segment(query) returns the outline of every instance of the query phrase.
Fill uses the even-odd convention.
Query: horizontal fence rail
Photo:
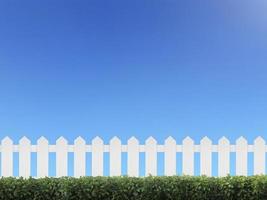
[[[104,152],[109,153],[109,162],[108,164],[110,176],[118,176],[122,175],[122,153],[127,153],[127,176],[140,176],[140,153],[145,153],[145,175],[157,176],[158,161],[158,157],[157,153],[164,153],[164,175],[169,176],[177,174],[177,166],[181,165],[183,175],[194,175],[195,163],[195,153],[200,153],[200,175],[212,176],[212,154],[217,152],[218,158],[218,176],[227,176],[230,172],[230,153],[234,152],[236,159],[235,164],[236,175],[242,175],[246,176],[248,173],[248,153],[253,152],[253,173],[256,175],[261,174],[265,174],[265,163],[267,147],[263,138],[257,137],[252,145],[248,145],[247,140],[243,137],[238,138],[235,144],[231,144],[227,138],[223,137],[214,145],[208,137],[204,137],[197,146],[190,137],[186,137],[181,144],[177,144],[173,137],[168,137],[163,144],[157,144],[157,142],[153,137],[149,137],[142,146],[135,137],[131,137],[124,146],[118,137],[113,137],[108,144],[104,144],[104,141],[99,137],[95,137],[90,144],[86,144],[86,141],[80,137],[74,140],[74,144],[69,145],[67,140],[63,137],[58,138],[55,145],[51,145],[46,138],[42,137],[38,139],[36,145],[32,145],[30,140],[25,137],[21,138],[18,145],[14,145],[12,140],[6,136],[1,142],[0,148],[1,156],[1,176],[6,177],[13,176],[13,167],[18,167],[19,171],[19,176],[27,178],[31,176],[31,162],[32,153],[37,153],[37,178],[49,176],[49,152],[56,153],[56,177],[68,176],[68,153],[73,153],[74,157],[73,165],[74,171],[74,177],[86,176],[86,153],[91,153],[91,165],[90,167],[92,176],[103,176],[104,172]],[[14,153],[18,153],[19,157],[18,166],[14,166]],[[181,163],[177,163],[177,153],[181,153],[182,157]]]

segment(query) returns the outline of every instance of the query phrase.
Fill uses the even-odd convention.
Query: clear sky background
[[[241,134],[251,142],[258,135],[266,137],[267,131],[267,0],[223,0],[219,1],[209,0],[198,1],[188,0],[114,0],[110,1],[96,0],[85,1],[55,0],[42,1],[26,0],[5,0],[0,2],[0,139],[7,135],[14,139],[15,144],[24,134],[34,142],[42,135],[48,138],[53,144],[61,134],[71,142],[79,135],[89,141],[98,134],[106,142],[116,134],[125,143],[129,137],[134,135],[143,143],[148,136],[153,135],[161,144],[167,136],[172,135],[180,143],[185,136],[190,136],[198,143],[203,136],[208,136],[217,143],[218,137],[227,136],[233,143]]]

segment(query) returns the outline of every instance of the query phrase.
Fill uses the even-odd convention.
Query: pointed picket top
[[[128,144],[139,144],[139,142],[136,137],[132,136],[129,140],[128,138],[128,142],[127,140]]]
[[[145,142],[147,144],[157,144],[157,141],[151,136],[148,138],[147,139]]]
[[[230,141],[224,136],[219,139],[219,144],[228,144],[226,145],[230,144]]]
[[[43,136],[42,136],[37,140],[37,144],[48,144],[48,140]]]
[[[200,142],[201,144],[205,144],[209,145],[212,144],[212,141],[206,136],[202,138]]]
[[[68,144],[68,141],[62,136],[60,137],[56,140],[56,144]]]
[[[172,137],[170,135],[169,137],[165,139],[165,144],[176,144],[176,140]]]
[[[98,136],[97,136],[92,140],[92,144],[103,144],[103,140]]]
[[[79,136],[74,140],[74,144],[83,145],[87,142],[80,136]]]
[[[115,136],[110,140],[110,144],[116,144],[120,145],[121,143],[120,139],[116,136]]]
[[[187,137],[183,139],[182,143],[185,144],[194,144],[194,141],[192,139],[192,137],[191,139],[188,135]]]
[[[259,136],[254,140],[254,144],[260,144],[264,145],[265,144],[265,140],[260,136]]]
[[[25,136],[24,136],[19,140],[19,144],[27,144],[27,145],[31,143],[31,141]]]
[[[247,144],[247,140],[242,136],[240,137],[236,140],[237,145],[238,144]]]
[[[4,144],[13,144],[13,141],[11,139],[11,137],[10,139],[7,135],[6,137],[2,139],[1,143]]]

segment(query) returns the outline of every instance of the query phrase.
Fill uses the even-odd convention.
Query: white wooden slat
[[[110,150],[109,148],[110,154],[110,176],[120,176],[121,174],[121,142],[118,137],[113,137],[110,141]]]
[[[265,140],[261,137],[257,137],[254,141],[254,175],[261,175],[265,174],[265,163],[266,159],[265,150]]]
[[[165,141],[164,150],[165,151],[164,156],[164,174],[167,176],[171,176],[176,175],[176,142],[172,137],[168,137]]]
[[[104,156],[103,158],[104,146],[103,141],[100,137],[96,136],[92,141],[92,176],[103,176],[103,162]]]
[[[48,164],[49,160],[48,141],[45,137],[42,137],[38,139],[37,144],[37,177],[40,178],[45,177],[49,175],[48,172]]]
[[[212,174],[212,142],[208,137],[204,137],[200,142],[200,175],[204,175],[211,176]]]
[[[85,176],[86,174],[86,143],[84,139],[80,137],[79,137],[75,139],[74,144],[74,177],[79,178],[77,177]]]
[[[247,140],[243,137],[241,137],[237,139],[236,144],[236,175],[238,176],[242,176],[240,175],[246,176],[247,174],[247,166],[248,162],[247,161],[248,153],[248,149]]]
[[[22,137],[19,142],[19,176],[21,177],[28,178],[30,176],[31,170],[31,144],[30,140],[26,137]]]
[[[227,176],[230,172],[230,144],[229,140],[225,137],[223,137],[219,140],[218,149],[218,176],[221,177]]]
[[[133,177],[138,177],[139,175],[139,141],[134,137],[132,137],[128,140],[127,145],[127,175]]]
[[[9,137],[5,137],[1,142],[1,173],[3,177],[9,177],[13,176],[13,142]]]
[[[150,175],[155,176],[157,175],[157,141],[152,137],[150,137],[146,140],[145,145],[145,174],[146,176]]]
[[[56,144],[56,177],[58,177],[67,176],[68,172],[68,144],[67,140],[63,137],[61,137],[57,139]]]
[[[182,170],[184,175],[194,175],[194,141],[189,137],[187,137],[183,140],[182,145]]]

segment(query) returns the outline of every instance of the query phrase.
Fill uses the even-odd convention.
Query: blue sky
[[[180,143],[183,138],[189,135],[198,142],[203,136],[208,136],[215,141],[222,136],[226,136],[233,142],[241,135],[245,136],[251,143],[257,135],[265,136],[267,132],[267,16],[267,2],[263,0],[235,0],[214,1],[210,0],[197,1],[189,0],[157,0],[127,1],[123,0],[105,1],[101,0],[79,1],[62,0],[32,1],[5,0],[0,2],[0,137],[9,136],[17,142],[24,134],[34,141],[42,135],[46,137],[53,143],[61,134],[71,141],[79,135],[89,141],[98,134],[107,142],[112,136],[117,135],[125,142],[133,134],[143,143],[148,136],[153,135],[161,144],[167,136],[172,135]]]

